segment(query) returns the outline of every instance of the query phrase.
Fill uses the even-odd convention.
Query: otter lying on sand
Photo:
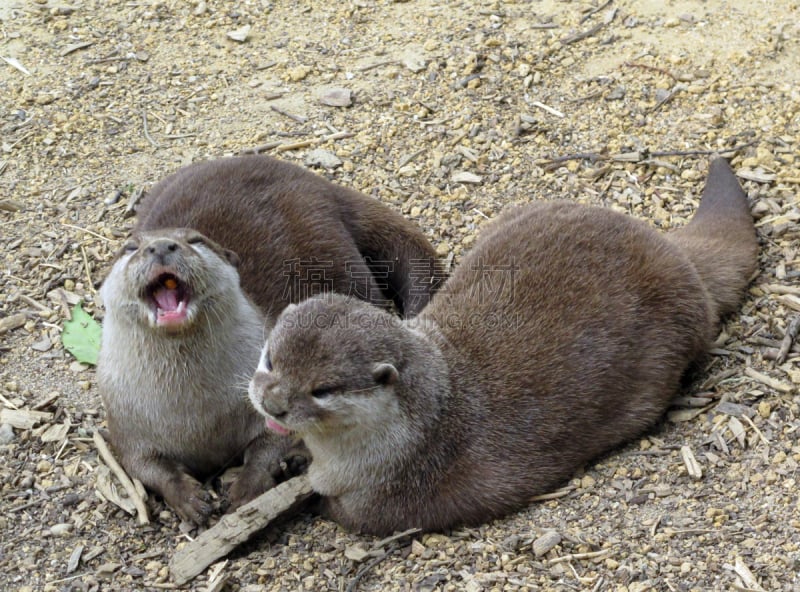
[[[416,319],[403,322],[370,305],[335,295],[313,298],[284,310],[268,339],[250,386],[250,399],[276,433],[301,435],[312,455],[308,479],[322,496],[326,513],[349,529],[378,534],[415,527],[434,531],[458,525],[476,525],[524,507],[532,497],[557,487],[587,461],[643,432],[663,414],[688,368],[704,355],[717,330],[720,317],[735,310],[757,262],[757,241],[746,197],[726,161],[713,160],[700,206],[689,225],[665,235],[633,218],[604,209],[564,202],[536,203],[504,213],[484,231],[473,249]]]
[[[297,453],[289,441],[265,432],[262,418],[247,401],[246,385],[257,364],[260,349],[278,313],[288,304],[321,292],[336,291],[395,308],[409,316],[425,306],[433,289],[434,250],[417,227],[378,201],[333,184],[299,167],[260,155],[216,160],[184,167],[158,184],[143,202],[138,224],[100,290],[106,309],[97,377],[107,413],[111,441],[126,471],[165,498],[182,519],[203,524],[212,510],[199,480],[216,474],[244,457],[244,467],[229,494],[234,508],[248,501],[282,478],[281,462]]]

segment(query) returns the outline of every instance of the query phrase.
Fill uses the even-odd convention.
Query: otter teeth
[[[187,305],[185,300],[177,301],[177,298],[171,294],[169,298],[163,299],[158,297],[156,310],[157,322],[160,325],[179,325],[187,320]]]
[[[180,301],[175,309],[166,310],[159,307],[157,311],[159,317],[162,317],[166,315],[181,315],[185,314],[186,310],[186,305],[185,301]]]

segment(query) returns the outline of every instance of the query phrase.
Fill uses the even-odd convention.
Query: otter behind
[[[688,368],[705,354],[718,326],[720,315],[734,307],[755,265],[755,231],[741,189],[725,163],[713,163],[705,194],[709,199],[690,226],[665,236],[642,222],[610,210],[564,202],[536,203],[504,213],[484,231],[474,247],[416,320],[399,321],[366,304],[335,296],[314,298],[284,311],[263,349],[259,368],[250,382],[250,398],[276,432],[300,434],[313,456],[308,475],[313,487],[323,495],[327,514],[348,528],[378,534],[414,527],[430,530],[478,524],[524,507],[531,497],[557,487],[586,462],[642,433],[662,416]],[[713,265],[711,259],[717,251],[727,254]]]

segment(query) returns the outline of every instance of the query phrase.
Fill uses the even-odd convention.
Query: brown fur
[[[703,203],[690,226],[665,237],[641,221],[604,209],[563,202],[537,203],[505,213],[487,229],[441,290],[415,320],[401,322],[368,305],[335,297],[313,299],[284,311],[271,335],[250,386],[250,399],[271,421],[302,436],[314,458],[308,471],[313,487],[325,496],[328,514],[350,529],[379,534],[412,527],[437,530],[461,524],[474,525],[522,508],[532,496],[554,489],[584,463],[641,433],[662,415],[688,367],[704,354],[717,329],[719,314],[734,307],[756,264],[756,237],[746,200],[726,162],[712,164]]]
[[[359,193],[339,187],[299,167],[261,155],[212,161],[184,167],[158,184],[143,203],[137,227],[102,287],[106,310],[98,372],[112,443],[129,473],[163,496],[183,519],[203,524],[212,510],[197,478],[212,476],[244,456],[245,467],[229,493],[234,508],[273,485],[283,459],[298,460],[287,442],[265,433],[263,418],[248,404],[244,386],[254,370],[264,338],[283,306],[323,290],[337,290],[412,314],[426,304],[433,289],[434,250],[418,229],[387,207]],[[184,282],[194,304],[187,322],[172,327],[159,324],[146,287],[166,272]],[[380,275],[382,261],[394,265],[390,274]],[[319,282],[303,282],[306,273],[322,275]],[[287,269],[286,261],[298,261],[294,270]],[[299,282],[286,275],[290,271],[299,274]]]
[[[327,290],[355,296],[380,305],[393,302],[402,315],[412,316],[426,305],[434,288],[432,277],[435,252],[420,230],[412,223],[377,200],[335,184],[298,166],[266,156],[252,155],[197,163],[180,169],[156,185],[141,206],[136,231],[169,227],[191,227],[240,256],[239,273],[243,287],[268,319],[273,319],[289,302],[297,302],[318,292],[319,287],[306,280],[308,273],[323,272]],[[287,273],[298,272],[301,282],[299,289]],[[292,271],[288,263],[295,260],[298,266]],[[385,274],[386,263],[393,267]]]

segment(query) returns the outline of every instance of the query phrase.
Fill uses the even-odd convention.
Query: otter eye
[[[186,241],[190,244],[195,244],[204,243],[205,241],[203,236],[195,234],[195,235],[190,236]]]
[[[319,387],[312,390],[311,393],[312,397],[319,400],[325,399],[329,397],[335,393],[338,389],[335,387],[326,386],[324,387]]]
[[[136,251],[138,248],[138,244],[135,242],[130,242],[126,243],[123,247],[123,252],[127,253],[131,253]]]
[[[271,358],[269,353],[267,353],[265,357],[264,363],[265,367],[268,372],[272,372],[273,368],[272,367]]]

